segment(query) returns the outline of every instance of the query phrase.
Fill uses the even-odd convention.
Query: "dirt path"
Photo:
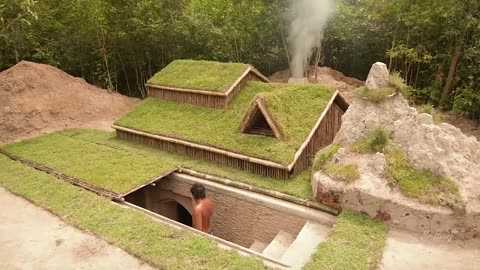
[[[60,269],[64,270],[91,269],[120,270],[124,269],[153,270],[153,268],[130,255],[124,251],[77,229],[63,222],[59,218],[21,198],[12,194],[0,187],[0,269],[18,270],[22,269],[51,270]]]
[[[413,235],[403,232],[393,230],[389,232],[386,245],[383,256],[381,270],[394,270],[398,269],[419,270],[430,269],[443,270],[452,270],[456,269],[469,270],[479,269],[480,265],[480,239],[466,242],[456,241],[449,241],[447,235],[437,235],[436,240],[434,233],[422,235]]]

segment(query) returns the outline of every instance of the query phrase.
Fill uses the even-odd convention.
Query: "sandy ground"
[[[385,270],[394,270],[398,269],[419,270],[431,269],[440,270],[457,270],[455,269],[469,270],[480,269],[480,239],[473,240],[466,242],[450,240],[448,235],[441,235],[430,232],[426,232],[420,235],[413,235],[399,231],[393,230],[389,232],[380,269]]]
[[[11,270],[25,270],[29,269],[42,270],[51,270],[60,269],[64,270],[91,269],[99,270],[103,269],[128,270],[134,269],[143,270],[151,270],[155,269],[128,254],[124,251],[65,223],[57,217],[37,206],[1,188],[0,190],[0,269]]]

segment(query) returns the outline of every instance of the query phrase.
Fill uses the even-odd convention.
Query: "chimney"
[[[289,77],[288,83],[295,84],[307,84],[309,83],[307,78],[306,77],[294,78],[296,77],[291,77],[290,79]]]

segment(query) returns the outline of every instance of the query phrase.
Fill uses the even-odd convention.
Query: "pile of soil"
[[[308,70],[308,79],[310,83],[316,83],[323,84],[332,88],[332,89],[340,91],[343,96],[350,102],[353,100],[354,94],[355,89],[364,85],[364,82],[355,78],[345,76],[344,74],[328,67],[317,67],[317,71],[315,71],[315,67],[311,66]],[[273,75],[269,77],[269,81],[280,83],[287,83],[289,78],[291,77],[291,73],[289,69],[274,73]]]
[[[0,73],[0,144],[62,129],[78,127],[86,128],[109,129],[112,122],[130,110],[139,100],[116,94],[89,84],[82,79],[74,77],[52,66],[30,62],[24,61]]]

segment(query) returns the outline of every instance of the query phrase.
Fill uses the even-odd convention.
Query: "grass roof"
[[[293,159],[295,153],[305,140],[331,98],[332,94],[328,88],[318,85],[275,84],[256,82],[248,82],[224,111],[187,104],[180,104],[173,102],[151,98],[144,100],[125,116],[114,123],[121,126],[154,134],[181,139],[188,141],[219,148],[288,165]],[[282,130],[284,136],[283,140],[258,135],[244,134],[240,132],[242,120],[257,95],[263,97],[272,117]]]
[[[72,138],[67,136],[69,132],[58,132],[2,147],[5,151],[46,166],[70,176],[83,180],[89,184],[109,190],[119,194],[127,192],[163,174],[176,168],[172,163],[166,162],[161,162],[139,155],[86,141]]]
[[[212,175],[229,179],[280,192],[308,200],[313,198],[310,182],[310,170],[288,180],[266,177],[224,165],[210,163],[210,162],[164,151],[141,144],[122,140],[116,137],[115,133],[96,130],[82,129],[74,129],[53,133],[36,138],[8,145],[2,146],[3,150],[21,157],[41,164],[73,177],[79,178],[95,186],[119,193],[123,193],[143,184],[151,178],[160,175],[164,172],[177,167],[181,167]]]
[[[238,78],[245,72],[250,65],[238,63],[224,63],[207,61],[185,60],[175,60],[166,67],[152,77],[147,83],[149,84],[182,88],[220,92],[226,91],[229,87],[233,85]]]

